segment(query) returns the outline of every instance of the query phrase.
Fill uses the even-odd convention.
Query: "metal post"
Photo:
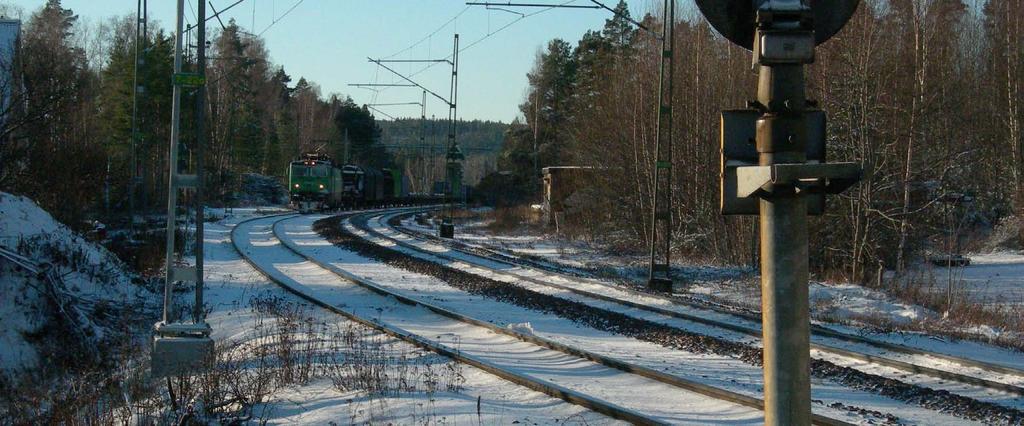
[[[131,146],[130,173],[131,175],[128,190],[129,206],[129,234],[134,236],[135,228],[135,195],[139,178],[138,163],[138,121],[137,116],[140,91],[139,78],[139,69],[142,64],[142,59],[141,55],[143,52],[141,44],[146,35],[141,33],[144,18],[143,13],[143,2],[146,0],[137,0],[136,30],[134,52],[133,87],[131,126]]]
[[[760,200],[762,297],[765,421],[767,425],[810,425],[810,418],[808,264],[808,243],[806,198],[793,186],[779,186],[771,195]],[[786,65],[760,65],[758,100],[767,110],[758,122],[756,140],[760,166],[779,164],[801,164],[806,162],[806,137],[804,112],[806,103],[803,64]]]
[[[654,200],[652,206],[649,279],[649,286],[652,290],[670,292],[672,288],[672,280],[670,266],[670,258],[672,223],[671,211],[672,199],[672,154],[673,134],[672,115],[674,64],[673,58],[674,44],[673,28],[674,24],[675,0],[664,0],[665,18],[662,39],[662,51],[658,103],[658,116],[656,142],[656,160],[653,181]]]
[[[163,323],[171,322],[173,302],[172,296],[174,283],[174,264],[176,220],[177,194],[176,177],[178,173],[178,160],[182,85],[174,84],[172,94],[172,119],[168,161],[169,170],[166,233],[166,255],[165,259],[166,275],[164,298]],[[177,7],[174,62],[173,70],[176,75],[182,72],[182,65],[184,0],[177,0]]]
[[[203,196],[204,168],[205,120],[206,94],[205,84],[196,88],[195,97],[195,122],[196,137],[194,146],[196,183],[194,192],[196,229],[195,252],[196,259],[195,302],[193,313],[193,320],[196,324],[203,322],[205,318],[203,294],[204,280],[203,274],[204,268],[204,200]],[[206,70],[206,5],[204,1],[200,0],[198,6],[197,52],[196,56],[197,64],[197,73],[201,80],[205,80]]]
[[[177,0],[177,10],[172,105],[172,122],[168,161],[168,191],[166,273],[163,320],[156,324],[151,355],[151,373],[153,377],[165,377],[190,374],[208,367],[213,358],[214,342],[210,337],[211,329],[203,320],[202,279],[202,213],[197,214],[196,267],[178,267],[174,262],[177,197],[179,190],[193,187],[196,191],[196,208],[201,209],[200,185],[201,165],[196,165],[196,175],[179,174],[178,154],[180,147],[181,97],[184,87],[193,87],[200,91],[196,104],[199,108],[196,118],[202,122],[201,112],[204,104],[201,93],[205,86],[205,81],[200,73],[182,73],[182,27],[184,11],[184,0]],[[173,309],[173,290],[175,282],[196,282],[196,291],[191,324],[183,323],[177,319]],[[203,127],[200,123],[197,129],[202,135]],[[205,18],[205,12],[201,7],[199,14]],[[201,158],[197,152],[197,162],[201,164]],[[204,64],[199,64],[200,72]],[[201,136],[196,140],[201,143]],[[205,37],[204,31],[200,37]]]
[[[421,112],[420,131],[420,136],[419,138],[421,146],[426,146],[426,109],[427,93],[425,89],[422,92]],[[429,188],[430,186],[430,180],[428,177],[428,168],[426,164],[427,162],[422,160],[422,150],[420,156],[423,168],[423,174],[422,179],[424,183],[424,188]],[[425,189],[421,192],[428,192],[430,189]]]
[[[856,11],[860,0],[833,0],[826,3],[801,0],[696,0],[697,5],[713,27],[732,42],[753,52],[752,61],[759,71],[758,98],[747,110],[723,111],[721,126],[721,210],[726,215],[760,215],[763,356],[765,425],[810,425],[811,417],[809,344],[808,261],[808,213],[822,214],[824,208],[824,194],[839,194],[857,182],[863,174],[857,162],[827,163],[825,156],[826,135],[824,114],[807,107],[804,66],[814,62],[814,48],[837,33]],[[751,152],[748,142],[753,134],[757,152]]]
[[[436,125],[436,114],[432,114],[430,125],[430,146],[428,156],[429,156],[430,170],[429,192],[432,196],[435,194],[434,185],[438,177],[437,170],[437,159],[434,155],[434,149],[437,144]]]
[[[460,175],[461,160],[456,138],[458,75],[459,51],[459,35],[455,33],[453,48],[452,71],[450,88],[448,128],[448,148],[446,156],[446,175],[448,186],[446,193],[446,214],[441,225],[439,236],[443,238],[454,238],[454,207],[456,190],[461,190],[461,182]]]

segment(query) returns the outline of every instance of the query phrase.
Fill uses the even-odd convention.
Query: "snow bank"
[[[511,323],[506,326],[507,329],[524,334],[531,335],[535,334],[531,322],[525,322],[523,323]]]
[[[54,344],[54,339],[41,338],[51,334],[83,333],[99,343],[117,318],[111,312],[113,306],[146,306],[140,303],[149,292],[141,285],[144,281],[115,256],[101,246],[86,240],[53,218],[29,199],[0,192],[0,247],[16,253],[34,262],[40,270],[52,270],[51,276],[58,277],[56,287],[44,278],[16,265],[7,259],[0,257],[0,358],[0,371],[8,373],[38,365],[41,344]],[[68,315],[59,313],[55,307],[54,292],[61,295],[61,301],[70,304],[65,311],[78,311],[88,319],[89,324],[69,324]]]
[[[873,290],[854,284],[830,284],[812,283],[810,289],[810,303],[815,313],[822,314],[841,320],[854,320],[866,318],[882,318],[897,324],[903,325],[935,316],[931,311],[919,306],[896,302],[881,292]]]

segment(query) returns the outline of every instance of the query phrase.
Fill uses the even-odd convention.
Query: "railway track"
[[[586,283],[622,292],[630,296],[655,299],[667,304],[700,310],[697,314],[682,312],[671,307],[656,306],[606,294],[598,293],[570,285],[557,284],[550,280],[499,269],[473,259],[478,258],[489,262],[526,269],[539,270],[536,266],[517,263],[509,256],[504,254],[500,257],[483,255],[474,251],[466,250],[453,244],[392,225],[388,219],[413,213],[380,213],[375,216],[383,227],[418,241],[439,244],[462,255],[454,255],[425,248],[383,233],[368,226],[360,227],[363,231],[405,248],[454,262],[464,262],[487,270],[494,274],[574,293],[583,297],[595,299],[649,312],[728,330],[760,339],[761,330],[749,322],[759,323],[760,319],[738,314],[736,312],[670,297],[619,287],[591,280]],[[1018,385],[925,366],[869,353],[865,353],[826,344],[812,342],[812,349],[856,360],[909,372],[1018,395],[1024,395],[1024,388]],[[818,326],[811,330],[816,337],[851,343],[868,345],[881,349],[913,356],[927,357],[988,372],[1012,376],[1019,380],[1024,379],[1024,371],[1007,366],[931,352],[843,333]],[[719,314],[738,317],[745,321],[739,322],[735,318],[717,319],[703,314],[709,309]],[[543,274],[555,274],[568,281],[578,280],[578,277],[566,277],[559,271],[542,269]]]
[[[706,406],[711,399],[718,412],[702,421],[707,422],[726,414],[747,423],[760,422],[763,401],[745,395],[668,375],[534,336],[494,325],[390,290],[379,284],[303,253],[293,242],[281,235],[279,224],[295,216],[283,216],[272,218],[255,218],[239,223],[231,233],[232,243],[243,259],[280,286],[315,305],[423,348],[450,357],[518,384],[619,419],[638,424],[674,423],[681,420],[670,415],[651,415],[650,403],[672,411],[694,407],[695,400]],[[368,318],[345,306],[354,304],[353,300],[375,300],[377,319]],[[557,384],[552,377],[572,383],[571,375],[585,373],[600,386],[583,387]],[[252,232],[247,233],[249,245],[241,245],[239,233],[254,228],[259,221],[267,222],[258,234],[268,238],[257,245],[252,244]],[[456,329],[460,338],[458,348],[427,337],[442,330],[447,334]],[[414,310],[415,319],[391,316],[384,301],[397,302],[405,306],[402,310]],[[294,277],[313,273],[321,280],[330,274],[330,285],[310,286],[302,283]],[[334,290],[344,288],[346,305],[335,304],[323,297],[327,288]],[[524,364],[536,363],[531,371],[544,371],[553,376],[545,380],[540,373],[526,374],[522,372]],[[835,425],[848,423],[815,415],[814,424]],[[256,257],[250,250],[276,250],[271,262],[261,261],[268,253]],[[629,398],[637,392],[658,396],[639,404]],[[282,260],[290,257],[296,268],[282,268]],[[685,413],[691,422],[702,422],[696,413]],[[608,402],[615,396],[624,397],[624,401]],[[509,359],[509,354],[517,354],[516,359]]]
[[[1002,396],[997,399],[1007,405],[1002,405],[999,403],[985,402],[989,387],[985,387],[986,384],[990,384],[991,380],[977,380],[973,377],[962,375],[963,377],[952,376],[941,374],[947,377],[955,377],[959,379],[964,383],[977,383],[974,385],[966,386],[962,388],[958,388],[953,384],[947,383],[943,381],[948,379],[939,380],[929,379],[924,388],[922,388],[914,384],[909,384],[903,385],[906,392],[913,394],[918,394],[922,391],[930,394],[934,397],[938,398],[937,401],[945,401],[937,404],[922,403],[921,406],[944,412],[958,412],[963,413],[962,408],[967,407],[976,408],[979,401],[983,407],[988,403],[988,408],[982,408],[990,414],[996,413],[994,418],[999,418],[1018,419],[1016,420],[1009,420],[1010,424],[1018,424],[1021,418],[1021,413],[1019,409],[1021,402],[1019,398],[1012,400],[1006,400],[1007,396]],[[899,377],[906,380],[907,375],[901,373],[908,369],[916,369],[913,364],[895,362],[897,363],[887,363],[893,365],[898,365],[905,368],[899,371],[885,371],[876,369],[874,378],[869,380],[870,382],[881,383],[885,386],[886,381],[885,377]],[[471,263],[461,258],[453,259],[450,258],[440,263],[447,264],[464,272],[469,273],[468,271],[474,268]],[[889,395],[908,402],[915,400],[920,401],[919,396],[908,397],[902,396],[896,396],[892,393],[888,393],[883,391],[881,395]],[[425,252],[421,249],[417,250],[421,256],[431,256],[437,258],[438,248]],[[404,241],[395,240],[394,238],[384,238],[387,245],[395,244],[398,245],[404,245]],[[860,354],[860,356],[853,359],[876,360],[881,358],[872,355]],[[997,384],[993,387],[1004,394],[1006,388],[1005,384]],[[961,408],[953,409],[948,405],[952,399],[952,405],[959,405]],[[835,366],[822,365],[827,369],[832,368],[834,370]],[[346,221],[344,226],[351,227],[351,222]],[[927,388],[934,387],[942,390],[937,391]],[[359,215],[354,219],[359,219],[359,217],[365,217],[368,215]],[[357,229],[355,233],[361,233],[365,231]],[[387,216],[394,216],[394,211],[386,215]],[[367,242],[370,244],[381,244],[378,242]],[[961,395],[972,395],[966,397],[966,401]],[[377,214],[378,219],[385,214]],[[925,370],[920,368],[919,371],[929,371],[934,369]],[[973,399],[980,395],[982,399]],[[473,274],[479,274],[478,270],[473,272]],[[366,238],[367,234],[360,237]],[[886,362],[883,357],[881,362]],[[865,364],[871,362],[865,360]],[[645,308],[640,305],[639,309]],[[1000,406],[1004,408],[994,408]],[[858,388],[865,389],[863,386]],[[550,283],[541,283],[546,285]],[[858,367],[856,364],[852,367]],[[923,367],[919,365],[915,367]],[[869,372],[868,376],[872,376]],[[597,299],[604,301],[604,299]],[[983,387],[985,391],[981,390]]]
[[[656,293],[610,284],[593,278],[584,273],[576,271],[570,272],[544,263],[522,258],[495,250],[471,245],[452,240],[441,239],[435,236],[414,231],[387,223],[389,229],[413,239],[445,246],[451,250],[499,264],[508,265],[555,275],[571,280],[604,287],[641,297],[654,299],[673,305],[679,305],[739,318],[747,322],[761,324],[760,312],[748,312],[706,301]],[[871,346],[883,350],[914,356],[924,356],[970,368],[1024,378],[1024,370],[997,363],[966,358],[934,351],[923,350],[903,345],[871,339],[866,337],[842,332],[820,325],[812,324],[812,334],[818,336]],[[1018,386],[1002,387],[997,383],[992,383],[992,388],[1024,396],[1024,388]],[[735,331],[759,337],[761,330],[748,327],[738,327]],[[916,373],[929,374],[928,370],[915,371],[912,365],[892,366]],[[430,211],[430,209],[423,209],[414,212],[404,213],[390,216],[401,218],[415,213]],[[509,274],[527,280],[534,279],[517,274]],[[729,328],[733,323],[714,322]],[[941,377],[950,380],[957,380],[953,377]],[[382,236],[393,241],[392,237]],[[700,321],[702,316],[694,319]]]

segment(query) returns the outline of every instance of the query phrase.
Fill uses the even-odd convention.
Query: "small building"
[[[575,197],[580,191],[593,183],[597,169],[593,167],[573,166],[555,166],[542,168],[544,191],[544,200],[543,207],[546,225],[558,227],[572,221],[574,216],[587,206],[577,205],[579,197]]]

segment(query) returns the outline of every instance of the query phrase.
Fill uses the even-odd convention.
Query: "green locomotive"
[[[341,169],[335,166],[330,158],[321,154],[307,154],[302,159],[294,161],[290,164],[289,171],[288,185],[291,203],[300,210],[305,211],[325,208],[332,205],[339,205],[342,201],[340,188],[342,184]]]
[[[430,201],[431,197],[411,196],[408,192],[408,179],[399,171],[386,168],[380,169],[349,164],[341,165],[334,163],[329,156],[318,154],[305,154],[301,159],[290,162],[288,174],[288,186],[291,204],[302,212],[335,208],[345,208],[396,205]]]

